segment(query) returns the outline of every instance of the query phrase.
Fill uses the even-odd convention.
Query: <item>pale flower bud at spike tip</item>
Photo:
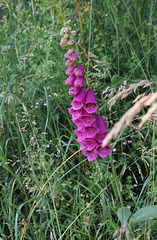
[[[68,38],[69,36],[66,32],[64,35],[64,38]]]
[[[68,28],[64,28],[64,33],[68,33],[69,29]]]
[[[64,57],[67,58],[71,57],[73,53],[73,51],[74,50],[70,49],[65,53]]]
[[[68,42],[68,45],[73,45],[74,44],[74,40],[72,39],[71,38]]]
[[[64,29],[63,27],[60,31],[60,36],[63,36],[64,34]]]
[[[70,32],[72,33],[71,34],[74,36],[76,35],[76,31],[74,30]]]
[[[67,38],[64,38],[64,36],[61,40],[61,42],[67,42]]]
[[[60,42],[60,46],[63,47],[67,46],[68,45],[67,42]]]

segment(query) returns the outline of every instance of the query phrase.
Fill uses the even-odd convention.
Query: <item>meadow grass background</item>
[[[0,71],[0,231],[0,239],[6,240],[29,239],[45,240],[50,239],[76,239],[81,240],[116,239],[119,235],[119,239],[157,239],[157,222],[156,218],[126,225],[125,233],[120,236],[120,232],[113,238],[113,234],[121,228],[120,215],[127,218],[143,207],[156,205],[157,189],[156,175],[157,159],[157,130],[156,125],[157,119],[155,114],[144,126],[140,131],[136,127],[139,122],[139,118],[146,113],[147,109],[143,109],[129,128],[110,144],[114,150],[107,158],[98,158],[92,162],[88,162],[87,158],[79,150],[79,145],[73,132],[74,126],[67,111],[70,106],[71,98],[68,93],[68,88],[65,84],[66,76],[65,72],[66,68],[64,56],[65,50],[60,47],[60,30],[64,21],[71,20],[71,28],[77,31],[77,39],[79,52],[82,62],[87,66],[88,83],[94,90],[101,113],[104,118],[109,131],[133,103],[138,96],[155,92],[157,87],[157,0],[102,0],[80,1],[64,0],[58,1],[43,0],[0,0],[0,6]],[[116,96],[116,102],[112,99],[118,92],[129,88],[131,84],[135,84],[131,91],[122,98]],[[73,154],[74,155],[54,173],[57,168]],[[114,103],[110,108],[107,101]],[[147,80],[144,85],[142,80]],[[27,225],[23,231],[25,222]],[[147,215],[147,211],[142,213]],[[119,218],[117,213],[119,209]]]

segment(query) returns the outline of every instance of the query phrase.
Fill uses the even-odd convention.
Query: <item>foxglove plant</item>
[[[70,46],[70,49],[65,53],[64,57],[67,58],[65,64],[67,67],[66,74],[70,76],[66,79],[65,84],[71,86],[68,93],[74,97],[71,103],[72,107],[68,109],[68,113],[72,115],[72,122],[78,127],[74,132],[77,137],[77,141],[80,145],[80,150],[83,150],[83,154],[88,157],[88,161],[93,161],[98,155],[101,157],[107,157],[112,150],[109,144],[104,148],[101,147],[103,139],[107,136],[107,128],[105,123],[99,112],[96,114],[98,107],[95,95],[92,89],[90,87],[86,92],[86,88],[84,84],[85,74],[84,76],[85,69],[83,64],[77,63],[79,56],[78,54],[72,46],[74,45],[74,37],[76,34],[75,30],[71,31],[69,27],[65,27],[61,29],[60,34],[62,37],[60,44],[62,47],[66,47]]]

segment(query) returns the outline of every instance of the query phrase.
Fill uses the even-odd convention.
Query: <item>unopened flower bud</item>
[[[74,96],[75,95],[79,93],[80,89],[80,88],[73,85],[69,90],[69,94]]]
[[[69,29],[67,28],[65,28],[64,31],[64,33],[68,33]]]
[[[74,41],[75,40],[71,39],[68,41],[68,45],[73,45]]]
[[[72,62],[71,58],[68,58],[66,62],[65,63],[66,66],[69,66],[73,64],[73,60]]]
[[[67,42],[67,38],[63,37],[61,40],[61,42]]]
[[[67,46],[68,45],[67,42],[60,42],[60,46],[63,47]]]
[[[64,34],[64,29],[63,27],[60,31],[60,36],[63,36]]]
[[[65,33],[64,36],[64,38],[68,38],[69,36],[69,34]]]
[[[73,64],[70,66],[69,67],[66,71],[67,76],[68,75],[71,75],[74,71],[76,67],[76,66],[77,65]]]
[[[74,50],[70,49],[65,53],[64,57],[67,58],[71,57],[73,53],[73,51]]]
[[[74,30],[70,32],[72,33],[71,34],[74,36],[76,35],[76,31]]]
[[[84,75],[84,65],[81,64],[76,70],[75,73],[76,76],[79,77]]]
[[[76,51],[75,53],[69,58],[73,61],[77,60],[79,55],[78,54]]]

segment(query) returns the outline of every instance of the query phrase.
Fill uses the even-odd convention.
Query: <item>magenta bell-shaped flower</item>
[[[80,77],[84,75],[84,65],[81,64],[77,69],[76,68],[75,75],[78,77]]]
[[[86,138],[82,143],[85,147],[86,145],[86,150],[92,151],[93,149],[97,147],[97,143],[95,139]]]
[[[73,121],[76,126],[77,124],[78,128],[82,128],[82,126],[89,126],[93,124],[95,120],[95,116],[94,118],[93,114],[90,114],[88,113],[84,110],[83,109],[81,116],[77,119]]]
[[[92,151],[86,150],[84,150],[83,153],[86,157],[87,155],[88,161],[93,161],[97,156],[97,154]]]
[[[80,88],[73,85],[69,90],[69,95],[77,95],[79,93],[80,89]]]
[[[106,136],[108,132],[107,133],[107,128],[105,123],[103,119],[99,113],[98,113],[96,117],[96,122],[97,126],[99,129],[99,131],[95,137],[98,142],[101,143],[102,143],[103,140]]]
[[[87,138],[94,138],[95,136],[99,131],[99,129],[97,127],[95,121],[93,124],[89,126],[85,126],[84,130],[85,134],[86,132]]]
[[[77,141],[80,142],[81,142],[87,138],[87,136],[84,130],[82,129],[80,130],[74,130],[75,135],[79,136],[78,137]]]
[[[74,50],[70,49],[65,53],[64,57],[66,58],[70,58],[72,56],[73,52],[73,51]]]
[[[104,148],[102,148],[101,145],[96,147],[97,148],[93,151],[101,157],[107,157],[112,150],[112,149],[109,145],[109,144]]]
[[[75,120],[80,117],[82,113],[82,109],[75,110],[71,107],[72,108],[68,108],[69,115],[70,113],[72,116],[72,120]]]
[[[73,64],[70,66],[69,67],[66,71],[67,76],[68,75],[71,75],[74,71],[76,67],[76,64]]]
[[[75,110],[79,109],[83,107],[86,93],[86,89],[85,86],[82,86],[80,89],[79,93],[75,96],[73,101],[71,103],[72,106],[74,110]]]
[[[74,86],[80,87],[83,86],[84,82],[84,75],[80,77],[77,77],[75,81],[74,82]],[[75,74],[75,73],[74,72],[74,74]]]
[[[72,85],[74,82],[76,78],[75,73],[74,75],[74,71],[67,79],[65,82],[66,85]],[[76,85],[76,87],[77,87],[77,86]]]
[[[96,102],[96,98],[94,93],[92,89],[90,88],[89,88],[86,94],[86,96],[84,108],[88,113],[93,113],[97,110],[98,106]]]
[[[82,150],[86,148],[86,146],[82,143],[84,142],[78,142],[80,145],[80,150]]]

